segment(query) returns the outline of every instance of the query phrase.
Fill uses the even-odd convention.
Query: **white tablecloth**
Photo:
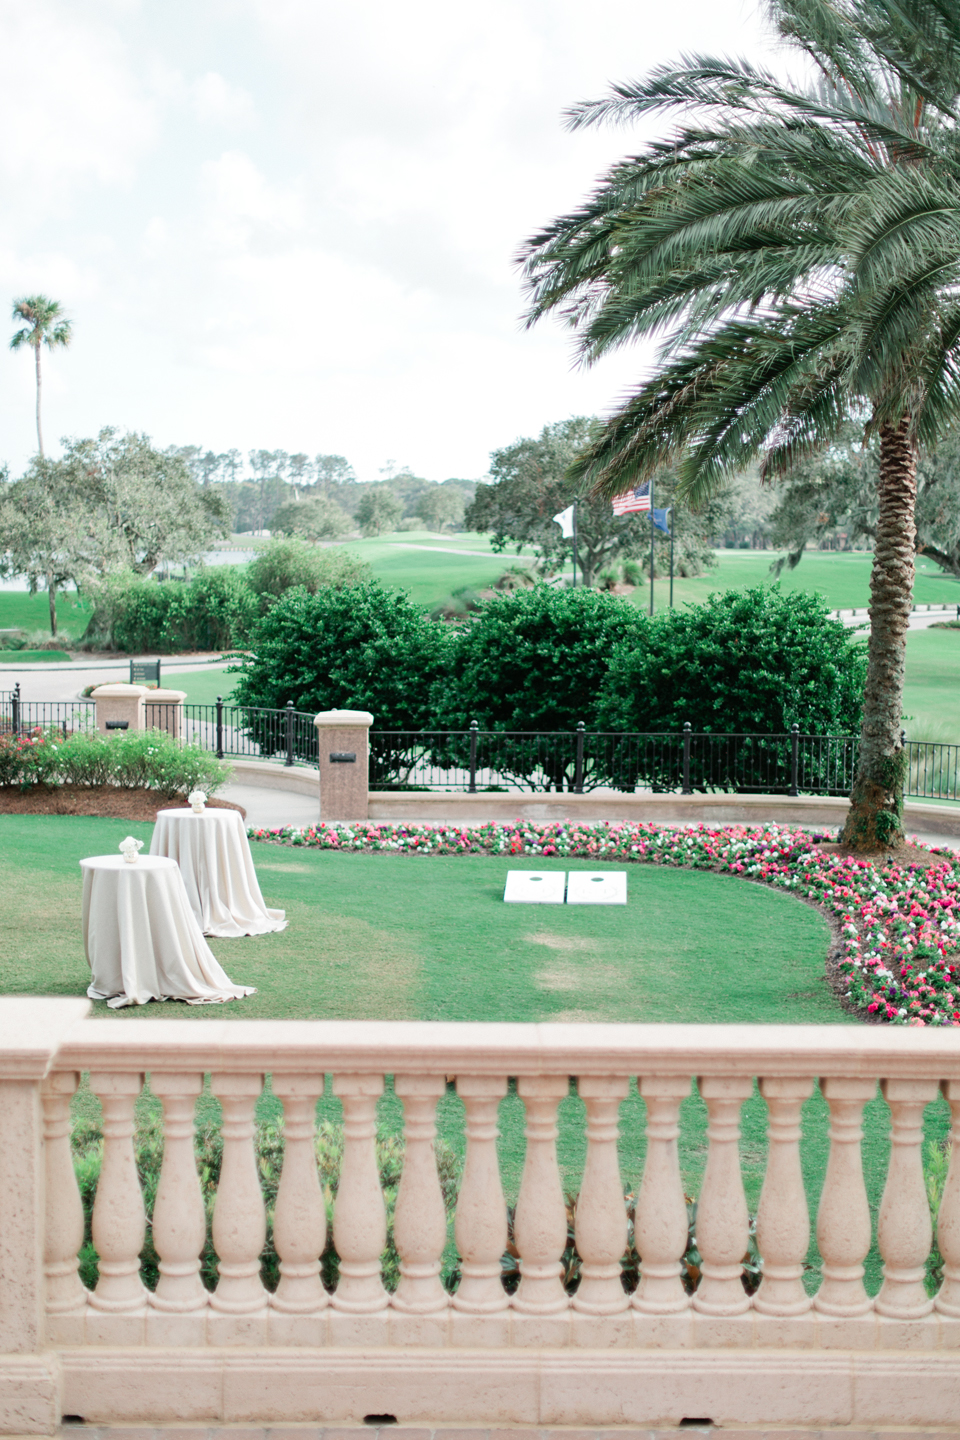
[[[112,1009],[154,1000],[179,999],[191,1004],[219,1003],[256,993],[254,988],[233,984],[209,949],[189,905],[182,875],[175,861],[160,857],[141,857],[131,865],[120,854],[82,859],[83,884],[82,920],[85,948],[93,979],[86,994],[95,999],[105,999]]]
[[[238,810],[225,808],[207,809],[197,816],[188,808],[159,810],[150,848],[151,856],[165,856],[175,860],[181,869],[190,906],[205,934],[221,938],[264,934],[285,929],[285,911],[266,908],[260,891],[242,817]]]

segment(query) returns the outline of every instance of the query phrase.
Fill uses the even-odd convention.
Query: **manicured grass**
[[[6,664],[62,663],[70,661],[72,657],[68,652],[58,650],[0,649],[0,665]]]
[[[180,672],[161,668],[161,680],[164,687],[185,691],[188,704],[215,704],[218,695],[225,701],[229,701],[239,676],[235,674],[228,674],[223,666],[196,668]]]
[[[284,1016],[446,1020],[850,1023],[823,977],[828,930],[819,914],[791,896],[727,876],[649,866],[627,867],[630,899],[627,907],[598,908],[505,906],[501,899],[506,868],[541,868],[542,860],[338,854],[255,844],[254,857],[267,903],[285,907],[290,924],[282,934],[236,941],[213,941],[211,946],[234,980],[259,986],[256,997],[219,1008],[161,1005],[111,1012],[98,1003],[96,1012],[133,1025],[139,1018],[234,1019]],[[149,841],[151,826],[71,817],[0,817],[0,993],[82,994],[89,979],[80,936],[80,857],[112,851],[127,832]],[[766,1156],[766,1107],[757,1095],[744,1106],[741,1154],[750,1210],[756,1209]],[[681,1160],[687,1192],[698,1194],[706,1158],[705,1107],[695,1093],[684,1103]],[[827,1156],[826,1107],[817,1092],[806,1106],[803,1165],[812,1207],[822,1185]],[[561,1104],[559,1150],[566,1188],[578,1189],[584,1156],[583,1103],[573,1094]],[[507,1195],[516,1197],[523,1157],[523,1107],[512,1088],[501,1109],[501,1162]],[[888,1111],[879,1099],[867,1107],[864,1164],[872,1206],[880,1202],[888,1145]],[[644,1108],[634,1089],[622,1108],[620,1153],[624,1187],[635,1188],[642,1169]],[[440,1132],[459,1150],[462,1146],[462,1106],[450,1093],[440,1103]],[[389,1088],[381,1103],[380,1125],[393,1130],[401,1124],[401,1107]],[[949,1115],[942,1101],[928,1110],[928,1139],[945,1136]],[[328,1095],[320,1106],[325,1117],[339,1119],[339,1102]],[[867,1269],[872,1290],[880,1282],[876,1252]],[[278,1107],[268,1090],[260,1114],[275,1115]],[[555,868],[592,868],[588,862],[570,860]]]
[[[906,717],[904,726],[907,736],[940,740],[946,743],[960,743],[960,630],[942,629],[927,629],[910,632],[907,643],[906,681],[904,692],[904,710]]]
[[[49,603],[46,591],[31,596],[27,591],[0,590],[0,630],[17,629],[29,632],[40,631],[49,634]],[[91,613],[88,603],[74,594],[59,594],[57,601],[57,613],[58,629],[64,640],[78,639],[86,629]]]
[[[784,570],[779,583],[785,592],[799,591],[821,593],[830,608],[866,608],[869,602],[869,583],[872,555],[865,552],[816,552],[806,552],[798,567],[791,571]],[[674,578],[674,604],[701,603],[712,592],[776,583],[770,573],[770,565],[782,552],[764,551],[717,550],[717,567],[698,577],[688,579]],[[913,596],[917,604],[960,604],[960,582],[945,575],[930,562],[919,557]],[[657,609],[666,608],[669,597],[669,579],[657,579],[655,583],[655,604]],[[632,601],[646,608],[649,597],[649,583],[638,587],[631,595]]]
[[[524,559],[511,552],[499,556],[491,550],[487,535],[471,534],[439,535],[434,532],[400,532],[388,536],[348,543],[343,547],[371,566],[374,575],[386,585],[404,589],[416,603],[431,606],[455,590],[465,586],[478,590],[489,586],[512,565],[524,565]],[[452,550],[462,553],[456,554],[446,553]]]

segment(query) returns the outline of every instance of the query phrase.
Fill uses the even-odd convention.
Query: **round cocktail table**
[[[159,810],[150,848],[150,856],[167,856],[180,866],[189,903],[204,934],[222,938],[265,934],[285,929],[285,911],[266,909],[256,875],[242,817],[238,810],[226,808],[206,809],[199,815],[188,808]]]
[[[174,860],[156,856],[141,857],[131,865],[120,855],[90,857],[80,861],[83,877],[82,923],[86,955],[93,975],[87,994],[93,999],[105,999],[112,1009],[154,1000],[179,999],[191,1004],[219,1003],[256,993],[253,988],[233,984],[208,947],[190,906],[180,869]]]

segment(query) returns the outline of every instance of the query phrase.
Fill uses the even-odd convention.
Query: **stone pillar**
[[[374,718],[368,711],[332,710],[317,714],[314,722],[317,728],[320,795],[320,817],[323,822],[366,820],[368,813],[368,764],[369,730]]]
[[[143,720],[144,728],[156,728],[179,740],[182,733],[182,705],[186,698],[186,692],[171,689],[158,688],[149,690],[145,698],[143,708]]]
[[[124,683],[115,683],[100,686],[91,693],[96,705],[96,723],[98,731],[103,734],[114,733],[120,730],[141,730],[144,726],[144,697],[150,693],[147,686]]]

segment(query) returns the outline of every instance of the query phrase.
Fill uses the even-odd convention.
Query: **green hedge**
[[[202,570],[187,584],[171,581],[163,583],[127,572],[98,583],[90,592],[95,606],[83,641],[86,648],[116,649],[129,653],[176,653],[227,649],[248,644],[260,613],[258,598],[236,566],[220,566]]]
[[[59,729],[37,729],[25,733],[0,735],[0,787],[71,784],[86,787],[114,785],[124,788],[147,788],[164,795],[184,795],[198,787],[212,794],[228,780],[231,766],[198,746],[181,744],[160,730],[147,730],[104,736],[98,733],[77,732],[64,739]]]

